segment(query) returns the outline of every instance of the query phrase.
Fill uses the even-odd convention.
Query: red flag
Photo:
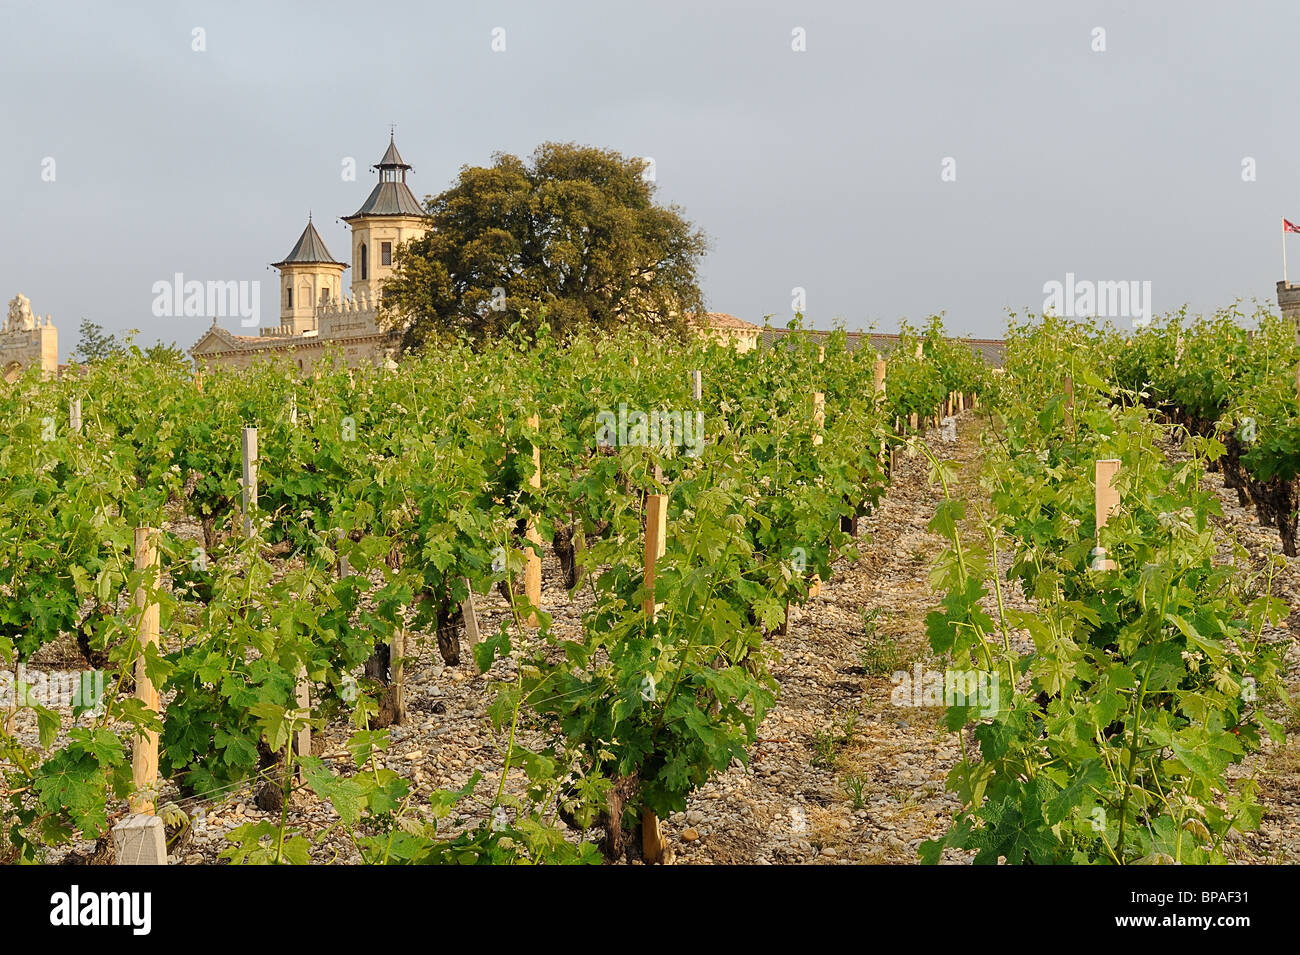
[[[1288,220],[1284,218],[1283,221],[1283,231],[1286,232],[1300,233],[1300,227],[1292,223]]]

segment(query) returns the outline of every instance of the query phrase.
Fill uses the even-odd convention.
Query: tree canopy
[[[433,226],[427,235],[401,246],[394,274],[385,283],[383,293],[384,321],[406,327],[404,346],[414,349],[439,332],[464,333],[475,339],[501,335],[518,322],[526,333],[545,321],[558,336],[582,328],[611,329],[626,325],[651,326],[685,334],[687,314],[704,311],[696,270],[707,247],[705,235],[685,219],[679,207],[655,204],[653,183],[645,175],[645,161],[612,151],[570,144],[545,143],[526,161],[503,152],[494,155],[491,167],[462,167],[455,185],[427,203]]]
[[[183,367],[189,366],[190,358],[175,342],[165,343],[159,340],[142,351],[135,344],[135,338],[140,333],[138,329],[128,329],[119,340],[116,334],[106,332],[102,325],[83,318],[79,327],[79,343],[70,356],[71,360],[80,364],[88,364],[131,353],[139,353],[151,361]]]
[[[102,326],[83,317],[79,327],[79,342],[72,354],[72,359],[84,364],[105,359],[115,354],[119,354],[124,351],[123,345],[118,342],[115,335],[106,332]]]

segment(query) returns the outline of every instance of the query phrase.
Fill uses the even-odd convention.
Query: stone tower
[[[390,143],[382,159],[374,168],[379,173],[379,181],[361,208],[354,214],[343,218],[352,228],[352,271],[351,284],[353,295],[362,302],[377,303],[382,283],[393,271],[394,259],[399,243],[425,235],[430,226],[423,207],[406,184],[406,174],[412,167],[402,159],[391,136]]]
[[[1300,285],[1289,284],[1285,281],[1278,281],[1277,286],[1277,293],[1278,301],[1283,317],[1291,319],[1300,323]]]
[[[39,367],[45,377],[55,377],[58,372],[58,353],[57,332],[49,315],[43,317],[33,314],[29,300],[19,293],[9,302],[7,316],[0,328],[0,381],[10,382],[17,379],[28,366]]]
[[[281,333],[300,334],[317,329],[316,308],[340,302],[341,280],[346,264],[333,259],[309,217],[309,222],[292,250],[282,261],[272,264],[281,272]]]

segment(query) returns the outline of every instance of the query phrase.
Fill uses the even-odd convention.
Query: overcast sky
[[[812,325],[888,329],[942,310],[955,333],[997,337],[1007,308],[1040,310],[1052,280],[1149,280],[1156,313],[1180,306],[1207,312],[1238,299],[1273,300],[1281,270],[1280,217],[1300,221],[1300,124],[1295,119],[1300,8],[1295,3],[1223,2],[690,2],[255,2],[78,3],[0,0],[0,301],[21,291],[59,326],[62,357],[74,347],[80,318],[190,347],[209,324],[206,318],[154,318],[153,284],[164,279],[262,281],[262,325],[279,321],[275,274],[266,266],[287,254],[311,213],[334,257],[348,258],[347,216],[366,198],[392,122],[417,197],[443,191],[462,165],[487,164],[495,150],[527,155],[543,140],[574,141],[654,158],[659,200],[678,203],[712,241],[702,272],[708,307],[755,321],[790,319],[793,288],[803,288]],[[347,157],[357,160],[356,182],[341,175]],[[504,29],[505,51],[492,50],[495,28]],[[942,178],[947,157],[955,161],[955,182]]]

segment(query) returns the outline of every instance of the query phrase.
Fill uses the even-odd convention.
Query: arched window
[[[364,242],[360,245],[359,268],[360,277],[363,281],[368,279],[368,251],[367,246]]]

